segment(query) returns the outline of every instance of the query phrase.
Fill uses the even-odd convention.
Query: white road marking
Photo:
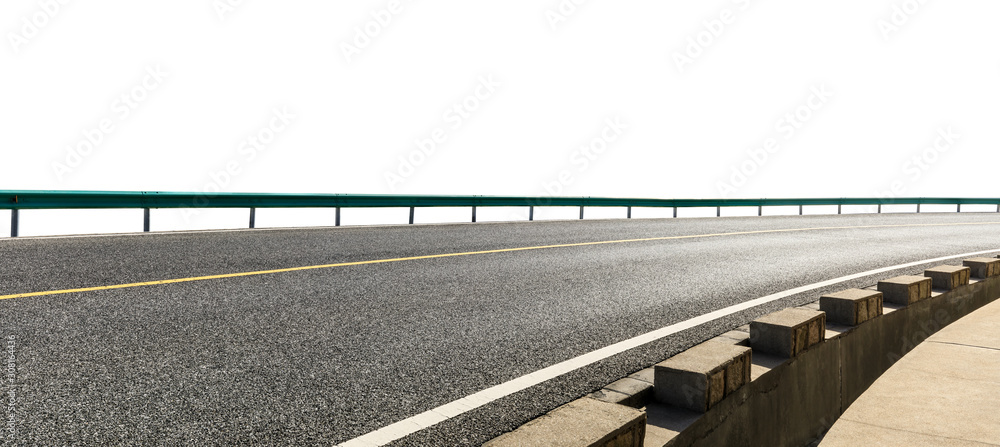
[[[340,444],[341,447],[380,447],[439,423],[549,380],[626,351],[694,327],[758,306],[801,293],[856,279],[920,265],[999,252],[1000,248],[924,260],[861,272],[787,290],[724,308],[634,337],[556,364],[492,387],[424,412]]]

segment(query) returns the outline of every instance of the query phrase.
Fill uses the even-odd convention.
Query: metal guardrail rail
[[[626,207],[629,219],[633,207],[673,208],[673,216],[677,217],[677,208],[716,208],[719,217],[723,207],[757,207],[760,216],[764,206],[798,206],[801,215],[805,206],[837,205],[839,214],[844,205],[877,205],[879,214],[883,205],[916,205],[919,213],[921,205],[956,205],[959,213],[963,205],[995,205],[1000,213],[1000,198],[820,198],[740,199],[662,199],[640,198],[489,196],[334,194],[231,193],[137,192],[0,190],[0,209],[11,209],[11,237],[17,237],[18,231],[19,210],[56,209],[144,209],[144,231],[148,232],[150,227],[150,208],[250,208],[249,228],[255,228],[255,208],[336,208],[335,225],[340,226],[341,208],[375,208],[392,207],[409,208],[409,223],[414,224],[415,207],[470,207],[472,211],[472,222],[476,222],[476,207],[529,207],[529,220],[533,220],[535,206],[579,207],[582,220],[585,207]]]

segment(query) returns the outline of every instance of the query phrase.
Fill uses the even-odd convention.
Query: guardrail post
[[[414,223],[415,207],[411,206],[409,210],[409,224],[413,224]]]
[[[533,221],[534,211],[534,206],[529,206],[529,221]],[[998,212],[1000,212],[1000,205],[998,205]]]
[[[920,213],[921,211],[921,204],[918,203],[917,206],[917,211],[915,212]]]
[[[882,204],[878,204],[877,210],[877,214],[878,213],[880,214],[882,210]]]
[[[148,208],[144,208],[144,220],[143,231],[145,232],[149,232],[150,230],[150,209]]]
[[[340,226],[341,224],[341,207],[336,207],[335,212],[335,226]]]
[[[803,205],[799,205],[799,214],[800,216],[803,215]]]
[[[476,211],[477,213],[477,208],[474,204],[472,207],[472,221],[474,224],[477,220]]]
[[[582,204],[580,207],[580,218],[581,220],[584,219],[584,207]]]
[[[255,228],[255,209],[256,208],[252,207],[250,209],[249,226],[250,230]]]
[[[676,219],[678,214],[677,207],[673,207],[673,217]]]
[[[961,209],[962,205],[960,204],[958,204],[957,207],[957,212],[960,213],[961,213]]]
[[[717,217],[721,217],[721,206],[717,206]]]
[[[11,237],[18,237],[19,225],[19,209],[11,209]]]
[[[632,215],[632,208],[633,207],[629,206],[627,208],[627,218],[630,219],[631,219]]]
[[[842,204],[838,204],[838,209],[837,213],[838,215],[842,214]]]
[[[758,208],[758,216],[762,216],[762,205],[759,205]]]

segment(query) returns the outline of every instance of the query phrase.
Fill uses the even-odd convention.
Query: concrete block
[[[925,270],[925,276],[931,278],[933,282],[933,287],[947,290],[951,290],[961,286],[969,284],[971,268],[967,267],[959,266],[942,265]]]
[[[743,356],[727,365],[725,375],[726,379],[725,388],[725,395],[729,395],[733,393],[742,386],[750,381],[751,363],[751,350],[745,347],[747,354]]]
[[[971,258],[963,261],[963,266],[969,267],[971,270],[971,276],[980,279],[984,279],[1000,275],[1000,259],[990,258],[983,258]]]
[[[589,394],[586,397],[600,401],[614,404],[625,405],[632,407],[632,405],[628,405],[631,396],[615,391],[604,388]]]
[[[641,447],[645,436],[646,418],[645,412],[629,407],[603,402],[588,398],[582,398],[565,405],[522,426],[516,430],[489,441],[483,446],[494,447],[518,447],[525,446],[552,447]]]
[[[788,358],[793,357],[824,340],[826,314],[821,311],[813,311],[800,308],[787,308],[760,318],[750,323],[750,337],[751,347],[755,350]]]
[[[750,333],[736,330],[732,330],[718,336],[709,340],[713,342],[719,342],[744,346],[749,346],[749,334]]]
[[[627,376],[630,378],[646,382],[650,384],[654,384],[654,370],[653,366]]]
[[[615,402],[637,408],[644,406],[652,395],[653,387],[651,383],[628,377],[612,383],[604,387],[604,389],[620,393],[628,397],[618,402]]]
[[[821,310],[827,314],[827,321],[840,324],[855,326],[883,314],[883,292],[859,289],[849,289],[822,296],[819,304]]]
[[[929,298],[931,290],[932,279],[923,277],[906,275],[884,280],[878,282],[878,291],[882,292],[884,301],[904,305],[909,305],[921,300]]]
[[[751,349],[746,347],[721,343],[703,343],[680,353],[669,359],[656,365],[654,376],[654,393],[656,400],[662,403],[700,412],[704,412],[718,403],[726,396],[750,381]]]

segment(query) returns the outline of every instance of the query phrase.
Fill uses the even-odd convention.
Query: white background
[[[767,1],[645,1],[573,0],[284,2],[256,0],[102,1],[6,0],[0,4],[0,28],[5,38],[0,58],[0,189],[31,189],[612,196],[672,198],[751,197],[996,196],[1000,112],[999,2],[993,1],[846,0],[837,2]],[[140,230],[141,211],[22,211],[22,235]],[[201,211],[193,216],[176,210],[154,210],[153,230],[246,226],[246,210]],[[331,224],[332,210],[260,210],[259,226]],[[405,222],[406,210],[344,210],[344,223]],[[467,220],[469,210],[418,210],[418,221]],[[481,220],[525,218],[525,210],[480,210]],[[446,139],[427,155],[414,142],[431,137],[437,128]],[[540,217],[574,217],[577,210],[540,211]],[[588,217],[618,216],[623,210],[588,210]],[[255,135],[271,140],[251,150],[247,143]],[[449,111],[458,105],[466,111],[459,123]],[[776,142],[770,153],[761,149],[771,137]],[[500,85],[478,88],[484,78]],[[272,120],[278,110],[289,123]],[[622,123],[606,133],[608,121]]]

